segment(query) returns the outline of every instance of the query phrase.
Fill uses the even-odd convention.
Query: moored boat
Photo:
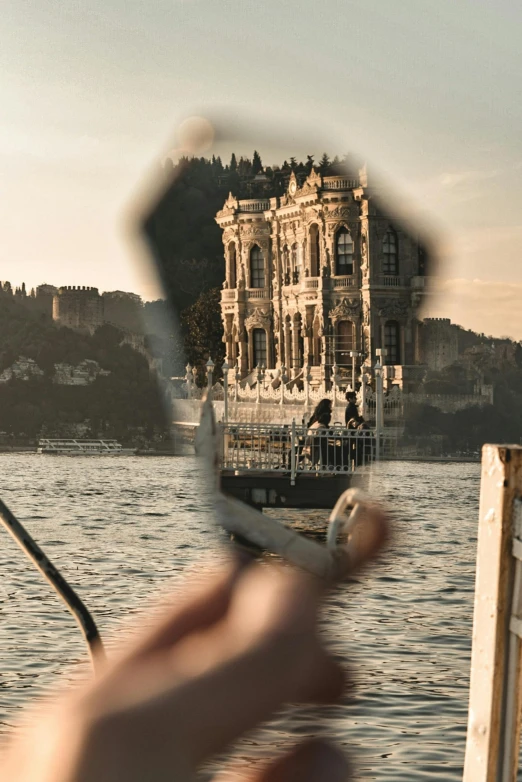
[[[49,455],[109,455],[113,456],[120,455],[131,455],[135,453],[137,449],[129,448],[125,448],[114,439],[92,439],[86,440],[70,438],[64,439],[58,439],[44,438],[39,441],[37,453]]]

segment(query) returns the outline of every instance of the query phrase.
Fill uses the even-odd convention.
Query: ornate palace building
[[[297,378],[308,364],[314,383],[328,383],[335,364],[340,373],[350,374],[353,360],[360,366],[363,362],[374,361],[376,348],[385,348],[385,362],[395,368],[393,374],[400,385],[405,374],[404,367],[420,363],[419,331],[416,310],[424,285],[426,254],[417,237],[386,215],[368,184],[366,167],[353,176],[347,174],[322,176],[314,169],[302,183],[292,173],[285,195],[238,201],[231,193],[215,219],[223,231],[226,271],[221,305],[228,364],[235,365],[237,361],[243,378],[261,364],[267,369],[285,367],[288,377]]]

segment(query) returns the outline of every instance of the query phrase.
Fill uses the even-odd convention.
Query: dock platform
[[[351,486],[352,474],[298,474],[292,482],[290,473],[248,470],[243,472],[224,469],[221,474],[221,487],[223,492],[255,508],[331,509],[340,495]]]

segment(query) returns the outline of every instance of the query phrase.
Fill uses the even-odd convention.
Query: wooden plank
[[[508,671],[510,639],[509,627],[515,568],[515,561],[512,555],[512,528],[514,501],[522,493],[522,448],[518,446],[504,446],[486,445],[483,449],[476,575],[468,727],[463,782],[499,782],[506,779],[515,780],[515,776],[505,776],[503,772],[506,728],[512,731],[510,743],[518,757],[519,737],[519,720],[515,719],[511,727],[505,723],[506,681]],[[513,774],[514,760],[506,759]]]

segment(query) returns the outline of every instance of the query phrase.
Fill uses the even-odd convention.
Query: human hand
[[[14,782],[166,782],[191,780],[202,763],[228,748],[239,737],[269,717],[285,704],[333,700],[343,692],[344,672],[325,650],[318,632],[318,614],[325,586],[313,578],[284,567],[252,565],[246,568],[231,565],[190,590],[178,606],[119,659],[110,664],[96,681],[43,714],[27,737],[15,741],[7,758],[2,778]],[[306,742],[256,773],[256,782],[323,780],[338,782],[349,779],[347,762],[339,751],[322,741]]]

